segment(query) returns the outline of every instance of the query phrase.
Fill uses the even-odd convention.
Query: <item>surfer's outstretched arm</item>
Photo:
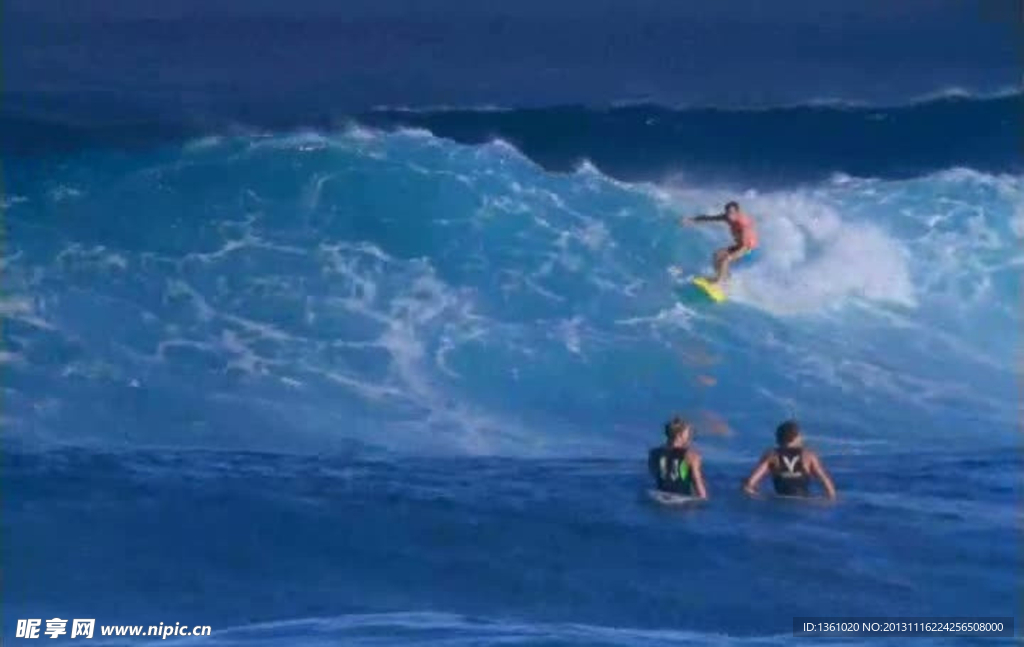
[[[761,480],[766,476],[769,471],[772,453],[769,451],[764,454],[759,462],[743,484],[743,489],[746,494],[753,496],[757,495],[757,488]]]
[[[703,222],[725,221],[726,217],[725,214],[719,214],[717,215],[701,215],[690,217],[685,217],[680,218],[680,224],[687,224]]]
[[[825,469],[819,457],[813,452],[808,452],[808,468],[811,474],[817,477],[822,484],[828,498],[834,500],[836,497],[836,492],[834,484],[830,476]]]

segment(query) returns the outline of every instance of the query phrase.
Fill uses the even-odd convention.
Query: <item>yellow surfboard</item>
[[[723,302],[727,297],[720,287],[707,281],[704,277],[696,277],[691,279],[691,283],[707,295],[711,299],[716,302]]]

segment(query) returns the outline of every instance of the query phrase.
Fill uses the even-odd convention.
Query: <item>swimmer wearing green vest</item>
[[[700,454],[691,445],[693,429],[689,423],[676,416],[665,424],[666,443],[649,451],[648,467],[659,491],[704,499],[708,497],[703,474]]]

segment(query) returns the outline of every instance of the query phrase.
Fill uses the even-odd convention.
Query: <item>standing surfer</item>
[[[709,283],[716,284],[727,279],[730,265],[734,261],[754,251],[758,245],[758,240],[753,219],[748,215],[741,211],[738,203],[734,201],[726,203],[724,213],[716,215],[704,215],[692,217],[684,217],[680,219],[680,224],[689,224],[703,222],[724,222],[729,226],[733,241],[733,245],[717,250],[713,257],[714,276],[707,279]]]

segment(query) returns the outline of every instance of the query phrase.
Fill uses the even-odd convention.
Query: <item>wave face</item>
[[[1013,344],[1022,234],[1021,177],[956,170],[905,180],[837,179],[807,188],[742,192],[684,185],[622,184],[587,168],[569,175],[547,174],[505,143],[463,147],[420,131],[384,133],[355,129],[343,134],[213,138],[141,154],[90,153],[31,161],[11,169],[7,199],[7,422],[15,439],[69,442],[324,448],[340,442],[473,453],[550,454],[584,446],[587,452],[630,451],[647,438],[650,420],[674,409],[701,406],[762,425],[787,412],[888,442],[912,433],[921,417],[944,422],[929,433],[964,440],[961,423],[1008,431],[1019,411],[1013,396]],[[737,271],[731,303],[718,309],[691,300],[665,273],[672,263],[700,272],[724,233],[710,229],[680,231],[672,221],[677,214],[713,210],[736,196],[762,223],[762,258]],[[715,388],[691,386],[690,381],[712,375]]]
[[[1019,607],[1014,547],[1019,399],[1016,388],[1024,177],[1007,170],[952,168],[904,177],[835,175],[817,182],[752,188],[736,179],[625,182],[582,162],[571,173],[551,173],[501,138],[466,145],[417,129],[363,127],[342,132],[214,136],[179,144],[7,159],[6,172],[3,326],[5,592],[12,617],[96,617],[98,623],[181,622],[216,625],[215,643],[364,644],[676,644],[787,641],[794,608],[809,615],[1010,615]],[[835,508],[798,509],[743,501],[732,490],[782,418],[796,413],[835,472],[846,500]],[[695,514],[660,514],[637,501],[645,449],[659,440],[658,423],[677,410],[696,420],[716,502]],[[714,210],[731,197],[740,200],[761,226],[759,258],[737,266],[729,302],[713,306],[671,281],[670,264],[700,273],[725,232],[676,227],[676,215]]]
[[[586,160],[619,179],[727,183],[741,177],[745,186],[776,187],[787,184],[820,182],[838,173],[862,177],[907,179],[962,165],[987,173],[1020,173],[1024,166],[1018,140],[1022,95],[1015,93],[985,98],[952,94],[894,108],[825,102],[788,107],[741,110],[710,108],[671,108],[655,105],[637,105],[598,109],[573,106],[531,109],[445,109],[423,110],[381,109],[366,116],[367,122],[381,126],[423,128],[464,143],[477,144],[499,138],[509,142],[548,170],[568,172]]]
[[[358,114],[358,123],[387,130],[422,129],[470,146],[505,140],[548,171],[568,173],[587,162],[620,180],[724,184],[766,188],[823,182],[836,174],[887,179],[910,179],[958,166],[991,174],[1021,174],[1024,164],[1018,144],[1018,128],[1023,96],[1018,88],[983,96],[952,89],[893,107],[823,100],[780,107],[676,107],[646,103],[601,107],[574,105],[526,109],[490,107],[378,108]],[[351,123],[351,115],[330,110],[281,114],[256,108],[244,113],[130,112],[124,115],[115,108],[93,111],[89,106],[52,99],[37,106],[38,99],[14,94],[0,109],[0,146],[19,157],[102,149],[148,149],[186,139],[220,135],[302,130],[335,131]]]

